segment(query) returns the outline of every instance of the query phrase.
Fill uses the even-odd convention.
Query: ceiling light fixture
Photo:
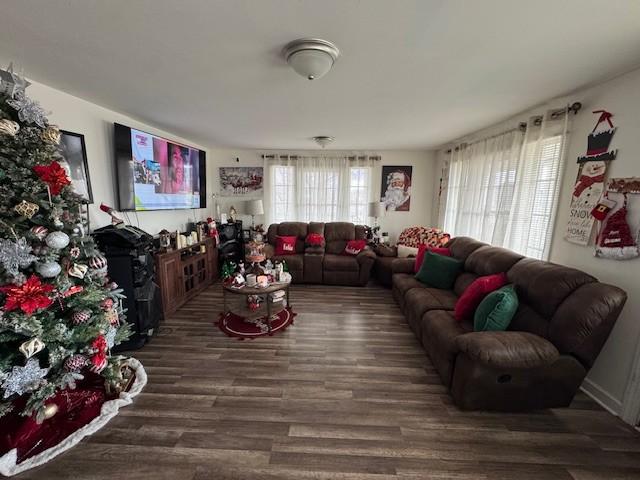
[[[337,46],[330,42],[325,40],[312,38],[303,38],[292,41],[283,48],[283,55],[288,64],[300,75],[310,80],[320,78],[328,73],[339,56],[340,52]]]
[[[324,148],[328,145],[334,141],[334,137],[328,136],[317,136],[313,137],[313,139],[317,144],[323,148]]]

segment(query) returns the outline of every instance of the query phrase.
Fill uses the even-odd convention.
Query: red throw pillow
[[[455,305],[454,314],[456,320],[461,321],[467,319],[472,319],[476,309],[486,295],[506,285],[508,281],[505,272],[492,275],[484,276],[478,278],[472,282],[458,299]]]
[[[290,255],[295,254],[297,236],[276,236],[275,255],[279,256]]]
[[[325,245],[325,239],[323,235],[316,233],[311,233],[307,235],[305,242],[306,246],[311,247],[324,247]]]
[[[416,256],[416,259],[414,267],[414,273],[416,273],[420,270],[426,251],[430,251],[437,254],[445,256],[452,256],[450,249],[443,247],[432,247],[425,244],[421,244],[418,248],[418,252]]]
[[[357,255],[366,248],[366,240],[351,240],[348,241],[344,251],[344,255]]]

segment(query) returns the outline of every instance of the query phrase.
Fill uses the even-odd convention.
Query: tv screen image
[[[137,211],[150,210],[205,208],[206,204],[205,183],[205,152],[195,148],[135,129],[115,123],[115,138],[120,210],[133,210]]]

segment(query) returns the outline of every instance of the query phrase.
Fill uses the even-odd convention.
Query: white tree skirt
[[[117,415],[120,407],[131,404],[133,398],[139,394],[147,383],[147,375],[141,363],[133,358],[129,358],[128,363],[135,371],[135,381],[128,392],[122,392],[118,398],[107,401],[102,405],[100,415],[87,424],[70,435],[58,444],[22,462],[17,465],[17,450],[13,449],[0,458],[0,474],[7,476],[12,476],[43,464],[79,443],[84,437],[93,434],[107,424],[110,419]]]

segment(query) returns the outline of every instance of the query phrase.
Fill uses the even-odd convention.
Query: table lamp
[[[252,230],[255,226],[254,219],[255,215],[264,215],[263,203],[262,199],[256,199],[250,200],[245,202],[244,209],[246,214],[250,215],[252,219]]]
[[[369,216],[374,219],[374,223],[371,232],[375,243],[379,242],[378,233],[380,227],[378,223],[378,218],[384,216],[385,209],[383,203],[379,202],[371,202],[368,204]]]

